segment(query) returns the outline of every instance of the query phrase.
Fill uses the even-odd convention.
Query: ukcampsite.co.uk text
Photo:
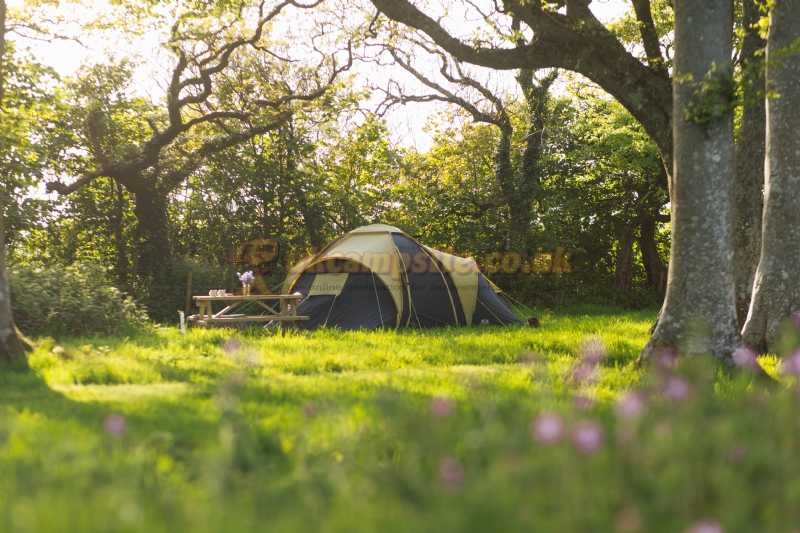
[[[399,280],[402,272],[410,272],[415,274],[438,273],[440,264],[446,271],[459,275],[475,273],[481,270],[473,258],[463,258],[447,254],[443,254],[419,252],[413,255],[405,252],[334,252],[307,268],[306,273],[369,273],[387,275]],[[536,252],[527,260],[523,260],[522,254],[515,252],[492,252],[484,257],[483,271],[489,274],[497,273],[512,274],[516,273],[529,274],[555,273],[560,274],[572,272],[571,260],[572,254],[562,246],[557,246],[553,252]]]

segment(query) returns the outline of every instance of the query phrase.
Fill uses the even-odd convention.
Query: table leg
[[[298,316],[297,313],[297,307],[299,304],[299,298],[295,298],[290,300],[291,306],[291,315],[295,317]],[[293,329],[297,330],[298,329],[298,325],[296,320],[292,320],[292,325]]]
[[[210,301],[198,301],[199,315],[199,319],[204,322],[205,322],[204,327],[210,327],[207,321],[209,319],[213,316],[213,314]]]
[[[288,299],[280,299],[280,312],[281,316],[288,316]],[[289,326],[286,321],[281,321],[281,329],[284,330],[288,328]]]

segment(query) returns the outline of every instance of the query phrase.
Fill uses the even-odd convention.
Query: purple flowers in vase
[[[243,285],[243,290],[242,294],[246,296],[250,295],[250,284],[256,279],[252,271],[248,271],[243,273],[237,273],[238,276]]]

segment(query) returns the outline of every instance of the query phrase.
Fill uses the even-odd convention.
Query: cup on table
[[[219,297],[225,297],[226,295],[226,291],[223,289],[221,289],[216,291],[216,295]]]
[[[213,297],[217,295],[217,291],[215,290],[209,290],[208,295]]]

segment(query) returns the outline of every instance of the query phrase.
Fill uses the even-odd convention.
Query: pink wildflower
[[[800,376],[800,348],[797,348],[792,354],[787,357],[783,359],[783,368],[786,373],[797,376]]]
[[[116,414],[111,414],[106,417],[103,424],[105,432],[112,437],[119,438],[124,436],[126,432],[126,420],[122,415]]]
[[[576,425],[573,431],[573,441],[578,451],[584,454],[591,454],[597,451],[603,446],[605,437],[604,430],[597,422],[590,420],[582,420]]]
[[[641,418],[646,408],[645,399],[643,395],[639,392],[634,391],[628,393],[617,401],[615,405],[615,412],[620,419],[627,420],[635,420]]]
[[[679,402],[685,400],[689,395],[691,391],[691,386],[689,382],[686,378],[677,376],[672,376],[665,383],[663,391],[665,396],[672,401]]]
[[[670,347],[662,347],[657,349],[654,356],[658,366],[664,370],[673,370],[677,365],[679,357],[679,353],[677,349]]]
[[[532,432],[534,439],[543,444],[554,444],[562,439],[564,432],[564,423],[558,415],[551,413],[547,413],[541,415],[532,422]]]
[[[439,476],[445,486],[450,489],[456,489],[462,484],[464,476],[463,468],[459,462],[452,458],[445,458],[441,460],[439,467]]]
[[[593,364],[599,363],[605,356],[605,347],[601,340],[591,339],[584,343],[581,349],[583,360]]]
[[[733,361],[735,366],[753,371],[760,368],[756,358],[758,354],[756,350],[749,346],[745,346],[736,349],[733,355]]]
[[[725,533],[723,527],[715,520],[711,519],[707,519],[696,523],[691,526],[687,531],[687,533]]]
[[[571,377],[573,382],[587,382],[594,381],[597,373],[596,368],[597,364],[595,362],[588,359],[584,359],[577,363],[577,364],[573,369]]]
[[[431,401],[429,407],[431,413],[438,418],[443,419],[449,416],[454,409],[455,403],[452,399],[445,397],[434,397]]]

